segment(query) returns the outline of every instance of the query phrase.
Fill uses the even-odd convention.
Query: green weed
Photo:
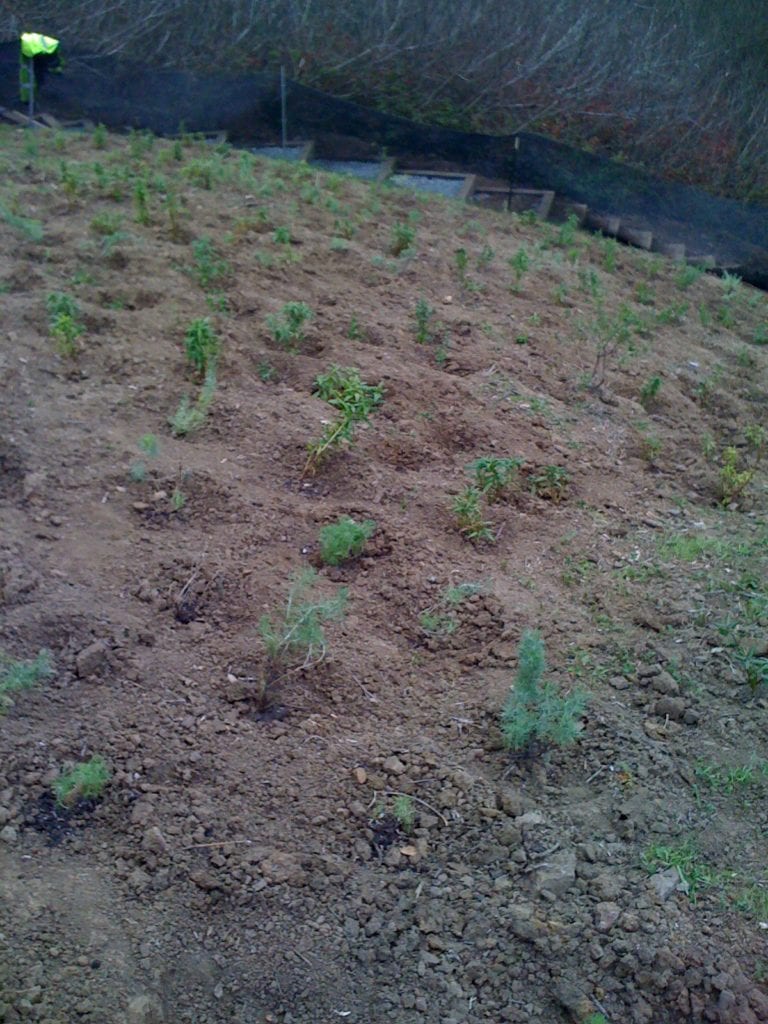
[[[406,794],[398,794],[393,801],[393,815],[402,831],[406,833],[412,833],[415,820],[415,813],[414,804],[412,798]]]
[[[453,634],[458,627],[459,623],[457,612],[462,603],[475,594],[481,593],[485,586],[481,583],[473,583],[469,582],[448,587],[443,590],[436,603],[427,608],[420,614],[419,623],[421,630],[428,636],[439,637]]]
[[[173,435],[177,437],[186,436],[194,432],[204,425],[214,396],[217,382],[215,365],[209,364],[206,371],[205,379],[194,405],[188,395],[183,396],[176,411],[168,420]]]
[[[521,247],[514,256],[509,259],[508,263],[514,274],[514,280],[513,291],[519,292],[523,278],[530,269],[531,265],[531,260],[525,248]]]
[[[691,901],[695,903],[697,895],[701,889],[714,885],[718,880],[716,873],[700,860],[698,852],[692,842],[687,840],[677,846],[669,846],[662,844],[652,844],[641,856],[642,865],[650,873],[654,873],[660,869],[676,868],[680,877],[681,882]]]
[[[682,290],[686,290],[699,280],[705,272],[703,268],[695,265],[681,265],[677,273],[675,279],[678,288]]]
[[[148,226],[151,222],[151,217],[149,207],[149,187],[146,181],[140,179],[135,182],[133,196],[134,202],[135,218],[136,222],[144,226]]]

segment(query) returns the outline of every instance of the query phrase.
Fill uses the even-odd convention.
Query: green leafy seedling
[[[200,374],[205,374],[210,364],[215,366],[219,351],[219,340],[208,317],[196,319],[192,321],[186,332],[184,342],[186,356],[193,368]]]
[[[305,337],[305,327],[313,317],[313,311],[305,302],[287,302],[283,306],[279,314],[270,314],[266,319],[267,327],[271,332],[276,343],[288,351],[295,351],[303,341]]]
[[[494,542],[495,538],[492,531],[490,522],[485,519],[480,505],[481,493],[477,487],[468,486],[455,498],[451,506],[460,532],[464,537],[472,541]]]

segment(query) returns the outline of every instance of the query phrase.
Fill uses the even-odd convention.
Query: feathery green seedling
[[[276,228],[273,234],[273,240],[276,244],[285,245],[290,245],[292,240],[290,228],[285,226],[281,226]]]
[[[613,238],[604,238],[601,244],[602,252],[602,265],[604,270],[609,273],[614,273],[617,266],[618,242]]]
[[[508,260],[509,265],[513,271],[515,278],[513,289],[517,293],[520,289],[524,275],[530,270],[531,264],[530,258],[525,248],[521,247],[515,255]]]
[[[728,506],[745,492],[753,480],[768,446],[768,433],[761,425],[751,424],[744,429],[744,436],[748,453],[746,462],[735,446],[728,446],[722,451],[719,481],[720,498],[723,505]]]
[[[119,214],[107,211],[103,211],[92,218],[89,226],[91,231],[100,236],[110,236],[120,231],[123,221],[123,217]]]
[[[690,308],[688,302],[680,302],[671,304],[658,311],[656,315],[656,321],[658,325],[679,325],[683,323]]]
[[[62,161],[60,165],[60,177],[62,188],[67,198],[70,208],[83,188],[83,182],[79,174],[66,161]]]
[[[391,255],[397,257],[408,254],[413,250],[416,234],[415,230],[411,225],[401,222],[395,224],[391,230],[390,245],[390,251]]]
[[[137,223],[146,226],[150,224],[151,220],[149,209],[149,187],[146,181],[140,179],[135,182],[133,195],[135,212],[135,219]]]
[[[159,444],[157,438],[154,434],[145,434],[139,439],[138,446],[141,452],[148,458],[153,459],[159,455]],[[131,465],[130,472],[131,479],[135,482],[143,482],[146,477],[146,463],[142,460],[137,460]]]
[[[6,709],[14,704],[11,694],[31,688],[39,682],[53,675],[54,671],[52,656],[48,650],[41,649],[32,661],[19,661],[12,658],[0,651],[0,715]]]
[[[51,786],[58,805],[72,809],[80,800],[97,800],[101,795],[111,776],[110,771],[103,759],[97,755],[93,755],[88,761],[79,763],[68,771],[61,773]]]
[[[476,487],[468,486],[454,499],[451,508],[457,522],[458,529],[463,536],[472,541],[494,542],[495,538],[492,531],[490,522],[484,518],[480,504],[481,493]]]
[[[705,272],[703,268],[699,266],[689,264],[680,266],[675,278],[678,289],[686,290],[699,280]]]
[[[287,302],[283,306],[279,314],[271,314],[266,317],[266,324],[276,342],[288,351],[295,351],[305,338],[304,328],[310,322],[314,314],[310,307],[305,302]]]
[[[183,396],[175,413],[168,420],[173,435],[177,437],[185,436],[197,430],[205,423],[215,392],[217,382],[215,365],[208,364],[204,381],[194,405],[187,394]]]
[[[185,351],[188,361],[198,374],[205,375],[209,366],[216,364],[219,353],[219,339],[208,318],[197,318],[192,321],[186,332],[184,342]]]
[[[193,243],[193,251],[194,265],[191,271],[192,275],[204,290],[208,290],[217,285],[221,284],[231,274],[231,268],[228,262],[222,258],[209,238],[203,237]]]
[[[343,619],[348,597],[348,588],[341,588],[333,598],[321,600],[313,596],[318,575],[311,569],[305,569],[293,575],[285,607],[276,613],[263,615],[259,623],[259,629],[265,652],[265,657],[255,695],[258,706],[264,708],[270,703],[273,690],[291,670],[306,669],[321,662],[326,655],[326,643],[323,624]]]
[[[183,237],[183,232],[182,221],[183,211],[182,204],[177,193],[170,191],[167,193],[163,204],[168,218],[169,232],[171,240],[176,241],[180,241]]]
[[[320,557],[324,565],[337,566],[361,554],[368,539],[372,536],[376,529],[376,523],[371,520],[366,520],[361,523],[356,523],[351,517],[343,517],[334,524],[330,524],[322,528],[319,533]]]
[[[466,249],[462,247],[455,249],[454,256],[455,265],[460,279],[463,283],[466,279],[469,262],[468,254]]]
[[[35,243],[42,240],[44,236],[44,231],[42,223],[37,220],[26,218],[15,213],[4,204],[0,202],[0,219],[7,224],[11,228]]]
[[[577,233],[579,226],[579,218],[574,214],[570,214],[567,219],[560,227],[553,243],[560,248],[570,249],[575,245],[577,238]]]
[[[489,502],[494,502],[499,500],[505,492],[517,485],[519,481],[519,473],[525,461],[520,458],[510,458],[482,457],[469,464],[468,469],[475,477],[476,486]]]
[[[106,127],[102,124],[98,124],[93,130],[91,138],[94,148],[98,150],[102,150],[106,148],[108,137],[108,133]]]
[[[514,750],[522,750],[529,747],[535,741],[563,746],[575,741],[581,729],[580,719],[586,704],[586,698],[579,690],[563,696],[554,684],[542,681],[546,668],[544,645],[538,632],[527,629],[522,636],[518,650],[518,670],[501,714],[501,729],[505,745]]]
[[[482,249],[478,258],[478,268],[483,269],[490,265],[495,258],[496,254],[494,249],[490,245],[485,244]]]
[[[364,331],[356,314],[352,314],[347,332],[347,337],[351,340],[356,341],[360,341],[364,339],[365,335]]]
[[[426,344],[432,341],[434,335],[431,323],[435,310],[429,304],[425,298],[421,297],[417,301],[415,309],[416,331],[416,339],[419,344]]]
[[[653,376],[642,385],[640,392],[640,404],[647,410],[654,405],[661,389],[662,383],[660,376]]]
[[[408,833],[412,832],[415,820],[415,812],[412,798],[406,794],[398,794],[393,801],[393,815],[397,822],[399,827],[403,832]]]
[[[57,351],[63,358],[74,358],[77,353],[77,339],[84,333],[85,327],[78,321],[79,309],[77,303],[72,297],[65,294],[54,292],[47,295],[46,304],[50,319],[49,324],[50,333],[56,344]]]

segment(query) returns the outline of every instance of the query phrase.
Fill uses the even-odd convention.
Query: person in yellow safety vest
[[[34,68],[33,62],[35,57],[43,55],[52,56],[58,50],[59,40],[39,33],[23,33],[20,38],[21,46],[20,81],[20,96],[22,101],[32,105],[34,100],[35,83]]]

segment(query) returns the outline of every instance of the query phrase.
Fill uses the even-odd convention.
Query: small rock
[[[358,784],[363,785],[367,782],[367,773],[364,768],[360,767],[356,767],[354,771],[354,777]]]
[[[649,884],[660,901],[664,902],[670,898],[674,892],[678,890],[682,886],[680,875],[677,868],[672,867],[653,875],[649,880]]]
[[[108,648],[105,641],[96,641],[85,648],[78,653],[75,660],[77,674],[79,678],[86,678],[93,675],[100,670],[107,660]]]
[[[579,986],[567,979],[563,979],[557,983],[554,993],[558,1001],[575,1019],[580,1021],[585,1019],[593,1012],[593,1007],[590,1001]]]
[[[167,841],[158,827],[154,826],[146,830],[143,837],[142,844],[143,848],[148,852],[159,855],[167,853],[168,847]]]
[[[613,926],[621,915],[621,909],[616,903],[610,902],[601,902],[596,905],[593,912],[594,918],[594,922],[596,930],[604,933],[610,931]]]
[[[675,695],[679,694],[679,685],[669,672],[663,670],[651,679],[651,685],[652,689],[662,694]]]
[[[280,884],[303,885],[306,879],[306,873],[296,855],[286,852],[276,851],[260,863],[261,872],[266,879],[274,884]]]
[[[164,1015],[159,1002],[149,995],[140,995],[131,999],[127,1008],[127,1024],[161,1024],[164,1020]]]
[[[560,896],[564,895],[575,881],[576,857],[574,850],[562,850],[551,855],[534,873],[534,887],[538,891],[546,890]]]
[[[397,756],[391,756],[384,761],[383,768],[388,774],[398,776],[404,774],[407,768]]]
[[[653,710],[657,716],[664,718],[668,717],[671,721],[679,721],[683,718],[686,708],[685,702],[682,698],[666,696],[655,702]]]
[[[16,828],[10,825],[7,825],[0,830],[0,842],[10,845],[16,843],[18,839],[18,833]]]

